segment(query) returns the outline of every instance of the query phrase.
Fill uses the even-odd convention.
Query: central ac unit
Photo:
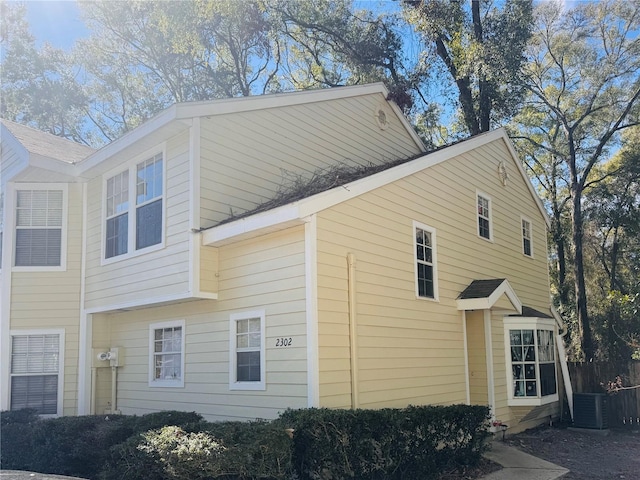
[[[578,428],[599,429],[608,429],[607,406],[607,399],[606,394],[600,393],[575,393],[573,397],[574,411],[574,426]]]

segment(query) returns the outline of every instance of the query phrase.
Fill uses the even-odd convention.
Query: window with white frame
[[[265,311],[257,311],[234,314],[230,316],[230,389],[265,390]]]
[[[185,335],[185,322],[182,320],[178,321],[166,322],[150,324],[150,377],[149,382],[150,386],[165,387],[184,387],[184,381]]]
[[[521,219],[522,237],[522,242],[523,254],[527,256],[531,257],[533,256],[532,233],[532,226],[530,221],[524,218]]]
[[[10,410],[16,410],[27,408],[35,409],[38,414],[45,415],[58,415],[62,414],[61,397],[62,371],[63,365],[63,333],[46,332],[48,333],[11,333],[10,402]]]
[[[480,237],[490,240],[492,239],[491,210],[491,199],[484,194],[478,193],[477,196],[477,211],[478,233]]]
[[[556,371],[556,361],[554,331],[552,324],[544,319],[527,319],[530,321],[515,321],[505,322],[505,342],[508,347],[509,373],[511,378],[509,400],[511,405],[541,405],[558,399]]]
[[[63,244],[64,191],[60,189],[18,189],[16,193],[15,267],[62,267]]]
[[[415,244],[414,248],[415,254],[415,259],[416,291],[416,295],[421,298],[437,299],[437,276],[436,253],[436,231],[431,227],[414,222]]]
[[[117,257],[131,252],[145,249],[152,246],[161,244],[163,236],[163,224],[164,170],[163,153],[158,153],[106,179],[105,190],[105,259]]]

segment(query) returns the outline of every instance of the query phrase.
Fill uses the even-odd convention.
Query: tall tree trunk
[[[559,294],[559,298],[560,304],[564,307],[568,306],[569,300],[568,286],[566,279],[566,249],[565,251],[566,240],[561,221],[561,212],[557,209],[554,208],[551,230],[552,237],[557,257],[557,270],[558,274],[557,281],[557,287]]]
[[[581,203],[582,199],[582,185],[573,179],[571,187],[572,199],[572,235],[574,246],[574,258],[575,292],[576,312],[580,339],[585,361],[590,361],[594,356],[593,343],[587,308],[587,301],[584,271],[583,240],[583,226],[582,207]]]

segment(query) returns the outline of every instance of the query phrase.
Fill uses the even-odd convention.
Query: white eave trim
[[[491,309],[502,296],[502,295],[506,295],[515,310],[520,314],[522,313],[522,304],[517,295],[506,278],[489,296],[480,298],[460,299],[456,299],[456,305],[458,310],[486,310]]]

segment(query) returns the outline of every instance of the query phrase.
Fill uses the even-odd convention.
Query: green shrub
[[[361,479],[425,479],[434,478],[445,469],[478,463],[487,437],[488,408],[484,407],[456,405],[448,407],[410,407],[405,409],[349,410],[311,409],[286,412],[281,418],[295,430],[293,446],[293,466],[301,478],[334,480],[354,478]]]
[[[3,469],[31,470],[39,472],[95,478],[111,458],[111,447],[125,443],[130,437],[148,430],[160,428],[168,424],[183,426],[196,422],[202,422],[200,414],[183,412],[162,412],[139,416],[105,415],[95,416],[65,417],[46,419],[41,419],[32,412],[23,411],[2,412],[1,459]]]
[[[211,423],[204,422],[188,424],[182,430],[187,439],[202,438],[196,435],[205,435],[210,439],[217,439],[222,448],[216,456],[208,455],[199,459],[196,463],[206,460],[211,463],[205,467],[197,467],[194,472],[203,471],[209,474],[215,471],[220,478],[231,479],[284,479],[291,478],[291,440],[281,424],[277,421],[269,422],[265,421],[243,422],[236,421]],[[159,438],[158,431],[151,432],[151,438],[148,434],[131,437],[127,442],[115,446],[111,449],[109,459],[100,476],[101,480],[144,480],[152,478],[159,480],[171,480],[179,478],[202,478],[190,470],[191,466],[185,465],[171,471],[163,457],[163,453],[172,445],[166,437],[172,430],[168,429]],[[186,440],[174,446],[189,444]],[[165,454],[165,459],[170,457]]]
[[[405,409],[355,410],[306,409],[286,412],[278,420],[270,421],[208,423],[197,413],[163,412],[140,416],[108,416],[67,417],[43,420],[29,412],[2,412],[2,467],[79,476],[104,480],[172,480],[218,478],[227,480],[250,479],[284,480],[293,478],[326,480],[429,479],[452,467],[475,464],[480,458],[487,435],[488,408],[475,406],[452,406],[448,407],[409,407]],[[288,427],[294,429],[293,441],[286,431]]]
[[[0,465],[5,469],[28,470],[30,465],[31,460],[29,454],[31,447],[31,440],[33,433],[35,423],[40,421],[40,418],[33,409],[25,409],[14,411],[3,411],[0,415]]]
[[[278,420],[273,421],[259,421],[245,422],[239,421],[211,423],[207,425],[207,432],[220,440],[225,448],[224,453],[220,456],[221,470],[232,478],[245,479],[259,478],[280,479],[287,479],[292,477],[291,461],[292,441],[285,429],[285,425]]]
[[[169,478],[177,480],[191,480],[204,479],[217,476],[222,473],[219,458],[225,449],[222,445],[206,432],[186,432],[178,426],[167,426],[157,430],[153,430],[143,434],[143,441],[137,448],[143,452],[149,453],[160,461]]]

